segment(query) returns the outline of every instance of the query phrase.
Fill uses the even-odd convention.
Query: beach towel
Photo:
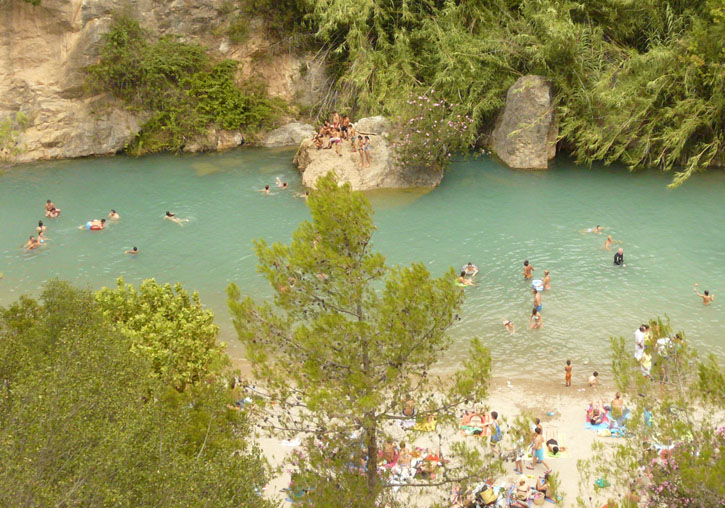
[[[435,432],[437,425],[437,419],[434,415],[426,419],[418,421],[412,428],[413,430],[425,432]]]
[[[551,439],[555,439],[558,443],[559,448],[567,448],[566,435],[564,432],[559,432],[558,429],[547,429],[545,432],[545,442]],[[561,450],[555,455],[549,450],[547,445],[545,449],[545,457],[548,459],[557,458],[568,457],[568,450]]]

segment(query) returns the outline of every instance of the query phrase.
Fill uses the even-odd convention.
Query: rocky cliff
[[[270,50],[273,43],[265,39],[262,30],[252,29],[257,21],[250,20],[250,37],[242,44],[232,44],[223,30],[229,21],[228,2],[223,0],[43,0],[38,7],[20,0],[0,0],[0,110],[0,123],[14,127],[0,142],[0,158],[13,161],[24,161],[117,153],[136,135],[144,121],[144,114],[127,110],[122,104],[105,94],[89,97],[84,87],[85,79],[84,68],[97,60],[102,35],[110,27],[114,10],[128,9],[151,33],[180,35],[182,40],[199,42],[221,58],[233,59],[241,62],[238,79],[245,79],[253,73],[267,83],[270,94],[289,100],[315,102],[325,78],[323,64],[310,56],[299,56]],[[201,140],[199,146],[229,146],[220,134],[215,134],[215,141]],[[242,138],[231,134],[230,140]]]

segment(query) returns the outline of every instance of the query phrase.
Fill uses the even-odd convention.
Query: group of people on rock
[[[317,149],[334,149],[337,155],[342,157],[342,146],[343,142],[349,142],[352,153],[358,152],[360,159],[360,167],[369,167],[371,162],[370,153],[370,148],[371,144],[369,135],[357,132],[348,115],[340,116],[336,110],[330,120],[325,120],[323,124],[313,136],[313,142]]]

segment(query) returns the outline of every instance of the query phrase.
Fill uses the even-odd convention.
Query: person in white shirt
[[[644,351],[646,332],[646,325],[642,325],[634,332],[635,338],[635,349],[634,356],[637,361],[641,361]]]

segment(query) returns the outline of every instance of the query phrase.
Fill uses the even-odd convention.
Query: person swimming
[[[40,246],[40,242],[35,238],[37,237],[30,235],[29,240],[25,243],[24,248],[27,250],[32,250]]]
[[[309,197],[310,193],[309,191],[304,191],[306,192],[298,194],[295,196],[305,200]]]
[[[169,220],[176,223],[181,226],[183,226],[183,223],[188,222],[191,220],[187,218],[182,219],[178,217],[173,213],[169,212],[171,211],[166,211],[165,214],[164,218],[165,220]]]
[[[100,220],[96,219],[88,221],[83,225],[79,226],[78,229],[93,230],[101,230],[105,228],[106,224],[106,219],[104,218]]]
[[[465,270],[461,272],[458,281],[459,285],[466,286],[475,286],[474,282],[470,279],[466,277],[466,273]]]
[[[258,192],[262,192],[266,195],[270,195],[270,187],[269,185],[265,185],[263,189],[258,189]]]
[[[709,290],[705,290],[703,294],[701,294],[697,291],[698,283],[695,283],[693,288],[695,293],[700,297],[703,299],[703,303],[704,305],[708,305],[712,302],[714,301],[714,296],[710,294]]]
[[[46,231],[46,226],[44,225],[42,220],[40,220],[38,221],[38,225],[36,228],[36,232],[39,234]]]
[[[124,251],[124,255],[125,254],[137,255],[139,252],[138,248],[135,246],[130,250],[128,250]]]
[[[612,244],[615,243],[622,244],[622,241],[618,240],[613,240],[612,236],[608,235],[603,247],[605,250],[609,251]]]
[[[512,335],[515,335],[516,330],[515,329],[515,325],[509,320],[503,320],[503,325],[508,332]]]
[[[120,215],[117,213],[115,209],[111,209],[108,215],[108,218],[115,220],[116,220],[120,219]]]
[[[479,271],[478,267],[471,262],[469,262],[461,268],[461,272],[465,272],[466,276],[470,277],[474,277]]]
[[[589,233],[600,234],[603,230],[603,228],[599,225],[595,226],[597,227],[580,230],[578,231],[581,233]]]
[[[46,200],[45,211],[45,216],[51,218],[57,218],[60,214],[61,210],[55,207],[54,203],[50,200]]]
[[[615,265],[620,266],[627,266],[624,264],[623,257],[623,248],[619,248],[617,252],[615,253],[613,261]]]

